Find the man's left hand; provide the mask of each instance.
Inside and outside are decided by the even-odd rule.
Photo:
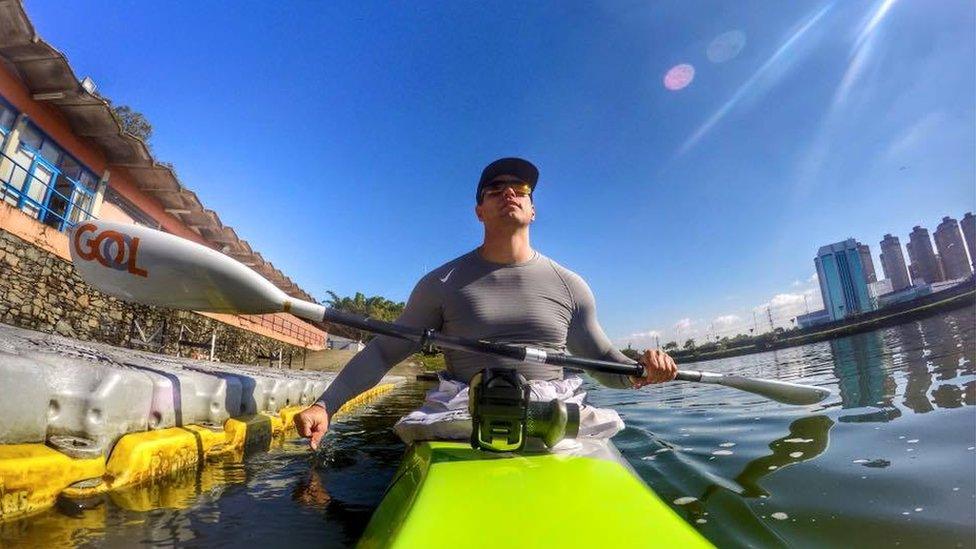
[[[645,374],[643,377],[631,377],[634,388],[640,388],[646,385],[666,382],[675,379],[677,372],[677,367],[673,359],[665,352],[658,350],[645,350],[638,360],[640,364],[644,366]]]

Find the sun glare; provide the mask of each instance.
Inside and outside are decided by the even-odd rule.
[[[695,68],[689,64],[679,64],[668,70],[664,77],[663,83],[666,89],[673,91],[678,91],[685,88],[692,83],[695,73]]]

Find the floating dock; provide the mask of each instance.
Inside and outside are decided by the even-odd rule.
[[[80,501],[108,492],[151,482],[203,464],[208,460],[225,458],[240,459],[251,452],[264,451],[293,427],[293,416],[315,401],[333,380],[336,374],[219,363],[172,357],[20,329],[0,324],[0,481],[0,522],[19,518],[51,508],[59,498]],[[381,384],[346,404],[339,415],[364,404],[393,389],[403,378],[387,377]]]

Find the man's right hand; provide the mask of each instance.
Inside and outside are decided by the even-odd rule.
[[[303,437],[309,438],[309,445],[312,450],[317,450],[321,439],[328,430],[329,424],[329,415],[324,407],[318,404],[314,404],[295,416],[294,421],[298,434]]]

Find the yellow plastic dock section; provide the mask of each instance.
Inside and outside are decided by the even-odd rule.
[[[281,409],[277,414],[262,413],[228,419],[221,429],[191,425],[127,434],[118,440],[106,461],[104,456],[87,459],[73,459],[43,444],[14,444],[0,445],[0,522],[23,517],[52,507],[59,496],[71,499],[82,499],[110,492],[129,508],[146,510],[152,507],[139,492],[120,489],[151,483],[187,470],[201,467],[208,460],[231,459],[239,460],[252,452],[268,450],[275,441],[281,441],[289,430],[294,428],[292,419],[305,407],[293,406]],[[395,385],[390,383],[379,385],[348,402],[335,416],[341,415],[366,404],[393,389]]]

